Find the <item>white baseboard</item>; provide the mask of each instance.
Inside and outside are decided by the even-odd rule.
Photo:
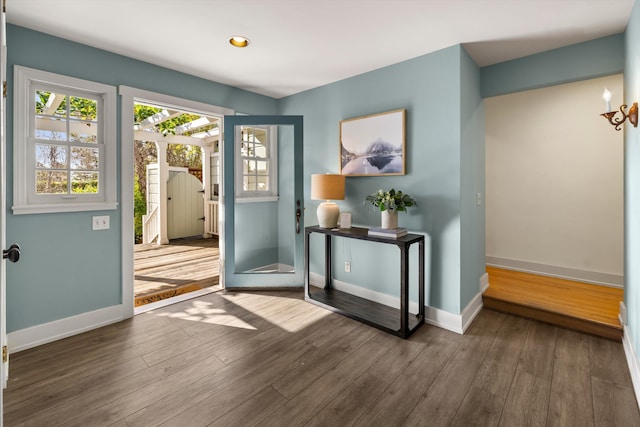
[[[333,288],[340,291],[394,308],[399,309],[400,305],[400,299],[395,297],[345,282],[339,280],[333,279],[332,284]],[[323,287],[325,282],[323,275],[311,272],[310,275],[310,285],[317,287]],[[409,311],[416,314],[418,310],[418,304],[415,302],[409,302]]]
[[[7,339],[9,353],[14,353],[81,333],[120,321],[124,319],[123,313],[124,308],[123,305],[117,305],[81,314],[12,332],[8,334]]]
[[[639,407],[640,409],[640,365],[631,340],[629,331],[627,326],[625,324],[624,328],[623,339],[623,346],[629,369],[636,398]]]
[[[481,278],[480,277],[479,285],[479,289],[480,293],[484,293],[487,289],[489,286],[489,277],[488,273],[485,272]]]
[[[430,324],[462,335],[467,329],[483,307],[482,298],[482,294],[480,291],[467,305],[462,312],[462,314],[458,315],[439,309],[427,306],[425,314],[425,322]]]
[[[425,306],[425,323],[433,325],[462,335],[475,318],[482,308],[482,294],[480,291],[465,308],[460,315],[451,313],[437,308]],[[334,279],[331,283],[335,289],[394,308],[399,308],[400,304],[399,298],[374,291]],[[318,287],[323,287],[325,282],[323,275],[311,272],[309,280],[310,285]],[[417,313],[418,307],[417,302],[410,302],[409,305],[410,312]]]
[[[627,310],[624,301],[620,301],[619,306],[619,311],[618,318],[621,324],[621,325],[626,326],[627,322]]]
[[[618,288],[624,288],[624,279],[623,275],[619,275],[564,267],[519,260],[508,259],[490,256],[486,256],[486,264],[490,266],[529,273],[543,275],[594,284]]]

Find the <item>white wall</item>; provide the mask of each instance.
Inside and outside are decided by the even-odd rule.
[[[615,75],[596,79],[500,96],[486,99],[486,263],[613,285],[621,285],[623,273],[623,131],[618,132],[599,115],[604,111],[604,102],[600,97],[605,86],[613,93],[612,105],[614,109],[622,103],[623,75]]]

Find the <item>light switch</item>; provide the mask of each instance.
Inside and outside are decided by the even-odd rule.
[[[109,216],[93,216],[92,219],[92,230],[106,230],[110,228]]]

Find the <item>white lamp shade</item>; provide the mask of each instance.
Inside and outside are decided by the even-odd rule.
[[[311,177],[311,199],[316,200],[344,200],[345,196],[345,176],[337,174],[313,174]]]

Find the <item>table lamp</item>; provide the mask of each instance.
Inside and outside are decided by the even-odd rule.
[[[345,192],[345,176],[337,174],[313,174],[311,177],[311,200],[326,200],[318,206],[317,211],[318,223],[321,228],[333,228],[337,227],[338,220],[340,212],[337,204],[329,200],[344,200]]]

